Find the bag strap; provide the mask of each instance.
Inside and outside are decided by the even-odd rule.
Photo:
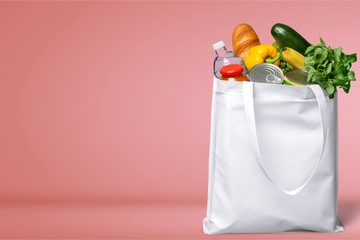
[[[325,141],[325,137],[327,133],[327,125],[325,124],[326,104],[325,95],[320,86],[316,84],[317,85],[309,85],[309,88],[312,90],[316,97],[319,113],[319,118],[321,125],[322,130],[320,155],[319,156],[315,167],[308,179],[300,186],[296,188],[291,190],[287,190],[283,188],[277,183],[272,178],[265,169],[262,158],[259,146],[256,126],[254,104],[254,82],[243,82],[244,109],[245,109],[246,120],[250,134],[250,141],[258,164],[265,176],[284,193],[292,196],[298,194],[307,184],[313,176],[318,168],[321,159],[324,151]]]

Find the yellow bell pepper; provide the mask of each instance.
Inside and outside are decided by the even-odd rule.
[[[267,63],[272,63],[278,66],[279,66],[280,62],[281,52],[278,51],[273,45],[269,44],[263,44],[252,47],[249,51],[249,55],[244,59],[244,63],[247,69],[250,71],[252,67],[253,67],[258,64],[266,62]]]

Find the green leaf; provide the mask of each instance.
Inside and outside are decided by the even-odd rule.
[[[313,57],[305,57],[305,64],[304,62],[305,66],[313,66],[316,62]]]
[[[327,51],[322,49],[323,48],[316,48],[314,52],[314,56],[315,60],[317,63],[321,63],[327,58],[328,54],[328,52]]]
[[[326,87],[325,83],[321,82],[317,83],[323,88],[326,89]]]
[[[349,82],[343,86],[342,87],[344,91],[344,92],[349,93],[351,85],[350,86],[350,82]]]
[[[325,46],[326,46],[326,45],[323,39],[320,37],[320,45]]]
[[[316,71],[314,68],[311,68],[308,73],[307,78],[307,82],[310,82]]]
[[[342,86],[346,84],[348,81],[346,77],[342,74],[339,74],[335,76],[334,80],[334,84],[338,86]]]
[[[323,52],[323,49],[318,47],[319,48],[315,48],[314,55],[315,58]]]
[[[326,90],[327,91],[329,95],[333,95],[335,92],[335,88],[333,84],[329,83],[328,85],[327,83]]]
[[[348,71],[347,65],[345,64],[341,65],[340,64],[339,70],[340,72],[346,75]]]
[[[325,73],[328,74],[331,72],[332,68],[332,63],[329,63],[326,67]]]
[[[310,46],[306,49],[305,54],[306,55],[314,50],[316,47],[315,45],[312,45]]]
[[[340,65],[342,64],[339,63],[335,64],[335,66],[332,72],[332,74],[336,75],[340,74],[344,74],[342,73],[347,72],[347,67],[344,65]]]
[[[344,67],[346,70],[350,70],[351,66],[351,63],[347,62],[345,64],[344,62]]]
[[[322,62],[326,60],[328,55],[328,51],[323,51],[321,54],[320,59],[319,57],[319,62]]]
[[[315,82],[319,83],[323,78],[322,74],[320,72],[316,72],[313,77],[312,79],[314,83]]]
[[[349,63],[353,63],[357,61],[357,54],[355,53],[353,54],[351,54],[346,56],[347,60]]]
[[[341,73],[339,75],[338,73],[335,77],[336,80],[343,81],[345,80],[345,76]]]
[[[334,52],[335,62],[340,62],[340,60],[342,52],[342,48],[340,47],[333,49]]]
[[[349,71],[351,72],[348,72],[347,76],[348,80],[352,81],[355,80],[355,73],[353,71]]]

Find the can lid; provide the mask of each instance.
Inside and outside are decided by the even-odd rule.
[[[295,70],[288,71],[285,75],[290,81],[295,83],[299,85],[306,85],[308,84],[307,79],[308,72],[305,70],[293,69]]]
[[[284,75],[281,69],[277,66],[273,64],[269,63],[261,63],[256,65],[250,70],[249,77],[250,81],[256,82],[273,83],[278,84],[282,84],[282,83],[284,79]]]
[[[224,41],[220,41],[218,42],[213,44],[213,49],[216,50],[221,49],[219,48],[225,47],[225,45]]]
[[[239,64],[231,64],[223,66],[220,70],[221,75],[225,77],[233,77],[239,74],[243,71],[243,67]]]

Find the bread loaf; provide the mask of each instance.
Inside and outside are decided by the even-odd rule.
[[[250,25],[245,23],[244,23],[237,25],[233,32],[232,39],[233,47],[233,51],[235,54],[243,59],[249,54],[249,49],[254,46],[260,45],[260,41],[257,34],[256,33]]]

